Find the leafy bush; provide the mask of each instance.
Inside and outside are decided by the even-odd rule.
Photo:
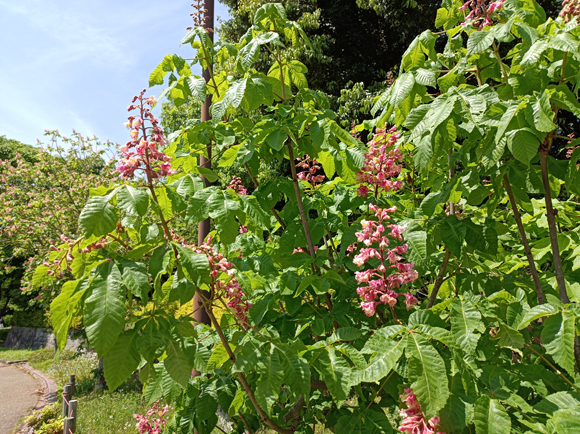
[[[48,405],[35,412],[25,420],[26,424],[30,427],[34,428],[34,432],[40,434],[62,434],[63,428],[63,420],[61,416],[62,411],[61,404],[55,403],[51,405]]]
[[[15,310],[12,317],[11,321],[11,325],[15,327],[23,327],[40,328],[44,328],[49,327],[49,323],[45,313],[45,309],[26,309],[24,310]]]
[[[281,434],[310,433],[317,424],[341,433],[435,432],[520,433],[528,431],[570,433],[578,431],[580,345],[576,341],[580,296],[580,211],[580,140],[566,136],[570,123],[579,124],[580,28],[575,17],[547,20],[544,11],[533,0],[475,1],[444,0],[435,24],[444,30],[419,34],[403,56],[399,77],[373,104],[373,117],[350,134],[339,126],[326,98],[309,89],[304,64],[281,55],[280,48],[309,43],[297,24],[288,20],[280,3],[265,4],[257,10],[253,25],[237,44],[214,44],[203,27],[192,28],[182,41],[194,49],[193,59],[209,72],[210,81],[194,75],[184,58],[168,55],[150,76],[150,85],[161,84],[169,73],[169,88],[164,92],[178,104],[190,96],[213,98],[211,121],[193,121],[167,139],[151,111],[156,97],[135,96],[129,109],[130,141],[122,148],[118,169],[125,182],[109,189],[94,189],[79,218],[83,238],[64,238],[53,254],[75,274],[50,307],[59,345],[63,346],[74,312],[82,313],[88,341],[103,358],[106,381],[113,390],[138,370],[149,404],[163,397],[177,406],[170,433],[211,432],[216,425],[218,406],[227,411],[237,431],[271,429]],[[219,175],[198,163],[212,145],[212,165],[245,168],[253,185],[242,185],[239,178],[207,186],[201,175],[215,181]],[[211,217],[214,231],[199,245],[190,244],[175,225],[176,217],[195,225]],[[175,317],[173,301],[187,302],[195,295],[212,324],[193,324],[191,317]],[[254,176],[263,162],[283,161],[291,171],[261,184]],[[271,64],[268,76],[252,68],[265,47]],[[356,138],[368,131],[366,145]],[[191,378],[192,368],[203,374]],[[59,271],[51,267],[48,279]]]
[[[5,327],[1,329],[0,330],[0,342],[4,342],[5,341],[7,337],[9,332],[10,332],[10,327]]]

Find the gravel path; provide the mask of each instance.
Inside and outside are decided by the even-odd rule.
[[[39,385],[36,379],[13,366],[6,365],[0,363],[0,434],[10,434],[22,417],[37,403],[38,397],[36,393],[39,389]]]

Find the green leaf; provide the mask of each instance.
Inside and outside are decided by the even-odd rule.
[[[553,359],[571,375],[575,375],[574,341],[575,333],[575,316],[573,312],[568,311],[564,311],[560,313],[549,317],[545,321],[541,336],[542,341],[547,353],[552,355]]]
[[[575,407],[564,410],[556,412],[553,419],[555,423],[556,427],[556,432],[559,434],[576,434],[580,432],[580,407]]]
[[[379,412],[368,409],[363,412],[363,419],[364,425],[370,434],[391,434],[393,430],[392,426],[384,412]]]
[[[271,214],[267,213],[260,205],[258,201],[254,196],[248,195],[240,195],[239,198],[242,204],[242,208],[247,217],[249,217],[250,221],[257,227],[264,230],[269,230],[270,226]]]
[[[409,380],[412,381],[412,387],[428,419],[435,416],[440,409],[444,407],[450,394],[449,390],[445,363],[437,351],[429,341],[422,335],[418,333],[411,333],[408,335],[406,351],[407,355],[410,359],[408,365],[408,372]]]
[[[293,393],[297,396],[303,395],[306,399],[309,396],[311,387],[311,378],[310,369],[307,361],[301,357],[293,353],[291,348],[283,344],[273,344],[278,351],[283,366],[284,376],[284,383],[289,385]]]
[[[397,107],[400,103],[404,101],[411,92],[413,88],[415,83],[415,79],[413,73],[403,73],[395,82],[392,89],[391,94],[391,100],[390,102],[392,106]]]
[[[242,145],[235,145],[226,150],[223,154],[219,162],[218,168],[219,167],[229,167],[233,165],[237,157],[239,152]]]
[[[314,363],[315,369],[319,372],[327,386],[330,393],[334,399],[341,402],[347,399],[350,389],[351,380],[350,377],[351,368],[344,358],[331,347],[323,347],[320,352]]]
[[[486,30],[482,30],[480,31],[473,31],[470,35],[467,44],[467,56],[470,56],[474,54],[480,53],[488,49],[492,44],[494,40],[493,32]]]
[[[481,314],[470,301],[464,300],[454,299],[451,304],[450,320],[452,325],[451,330],[456,342],[463,351],[469,354],[474,354],[479,339],[481,335],[473,332],[476,331],[484,332],[485,327],[481,319]]]
[[[318,148],[322,146],[323,144],[327,142],[328,138],[330,135],[330,127],[327,122],[321,121],[316,121],[318,122],[313,122],[310,126],[309,130],[310,136],[314,145]]]
[[[155,402],[163,397],[163,392],[162,379],[163,381],[162,371],[165,371],[163,367],[163,362],[159,362],[161,363],[156,364],[153,371],[157,373],[154,378],[147,382],[144,393],[144,397],[148,405],[151,405]]]
[[[546,304],[534,306],[534,307],[525,313],[520,323],[516,329],[521,330],[528,326],[534,321],[545,316],[550,316],[558,313],[559,309],[555,306],[551,304],[547,303]]]
[[[103,356],[104,373],[108,388],[113,391],[127,380],[135,371],[138,367],[141,359],[136,345],[137,337],[137,329],[133,329],[122,332],[114,346],[108,353]]]
[[[124,185],[117,193],[117,203],[119,207],[128,214],[132,216],[139,216],[143,217],[147,212],[149,201],[149,196],[147,192],[144,188],[136,188],[129,185]]]
[[[437,87],[437,82],[436,78],[435,73],[429,70],[422,68],[418,68],[415,72],[415,82],[422,85],[426,86]]]
[[[179,258],[185,275],[188,280],[198,286],[202,283],[211,283],[210,272],[210,267],[208,259],[205,254],[196,253],[176,243],[174,244],[179,254]]]
[[[277,128],[272,131],[265,139],[266,144],[275,150],[280,151],[288,139],[288,135],[280,128],[280,129]]]
[[[171,378],[186,389],[191,375],[192,368],[189,364],[187,357],[179,347],[177,343],[172,340],[170,340],[166,350],[167,356],[164,362],[165,367]]]
[[[334,433],[337,434],[368,434],[368,433],[361,419],[355,415],[342,415],[338,420],[334,428]]]
[[[249,310],[248,317],[251,323],[257,326],[263,318],[266,313],[268,309],[273,296],[271,294],[267,294],[264,298],[260,300],[255,302]]]
[[[513,351],[517,352],[522,355],[521,349],[523,348],[525,342],[522,334],[505,324],[501,324],[499,333],[497,337],[499,347],[511,349]]]
[[[158,278],[163,274],[166,273],[173,254],[173,251],[170,245],[166,243],[164,243],[154,250],[151,254],[149,265],[149,272],[156,289],[159,288]]]
[[[536,101],[532,104],[531,108],[533,115],[534,125],[537,130],[543,132],[549,132],[553,131],[557,127],[552,121],[553,116],[554,118],[554,113],[551,108],[550,99],[545,89],[540,98],[536,97]]]
[[[397,363],[402,355],[407,343],[407,339],[395,340],[391,339],[379,333],[375,333],[369,340],[365,346],[365,352],[371,351],[375,353],[369,360],[368,366],[362,370],[353,369],[351,372],[351,384],[356,385],[366,381],[370,383],[378,381],[387,376]]]
[[[352,327],[341,327],[333,333],[327,341],[329,343],[333,343],[339,341],[353,341],[358,339],[362,337],[362,333],[359,329]]]
[[[217,191],[208,199],[209,217],[213,219],[215,226],[220,238],[220,241],[226,244],[230,244],[235,241],[238,234],[239,224],[235,217],[240,209],[240,203],[236,201],[232,200],[230,193],[223,191]]]
[[[218,346],[212,349],[211,355],[207,363],[207,370],[214,370],[221,367],[225,363],[229,360],[229,356],[225,347],[220,343]]]
[[[66,345],[69,330],[72,320],[79,309],[79,303],[87,289],[86,279],[65,282],[61,288],[61,292],[52,302],[50,306],[51,320],[57,341],[58,348],[64,349]]]
[[[538,139],[531,129],[527,128],[522,128],[508,135],[507,145],[514,157],[519,161],[529,166],[530,162],[537,154],[540,143]]]
[[[100,356],[106,354],[115,344],[119,335],[123,332],[125,325],[126,308],[125,303],[125,292],[121,280],[121,274],[115,262],[108,261],[96,267],[94,276],[89,283],[89,295],[85,301],[84,316],[84,323],[88,340]]]
[[[441,225],[441,238],[446,248],[457,257],[461,257],[461,253],[466,232],[466,228],[462,223],[455,215],[445,217]]]
[[[121,264],[123,268],[122,277],[123,284],[136,296],[138,296],[144,302],[148,302],[148,294],[152,288],[147,271],[146,267],[143,263],[138,263],[123,260]]]
[[[427,259],[427,233],[424,231],[411,231],[404,234],[406,241],[409,247],[408,259],[416,263],[424,263]]]
[[[475,416],[475,422],[476,434],[510,434],[511,430],[511,420],[505,409],[498,399],[492,399],[487,395],[482,395],[476,402],[474,410]]]
[[[280,355],[275,346],[271,344],[267,353],[263,353],[256,368],[260,375],[256,385],[256,389],[255,393],[258,403],[267,414],[272,415],[272,405],[275,403],[284,380],[284,368],[280,359]]]
[[[206,82],[204,78],[196,78],[192,76],[188,76],[186,79],[187,84],[193,98],[199,101],[204,102],[206,98],[206,94],[207,90]]]
[[[526,51],[520,63],[521,66],[524,70],[529,68],[538,62],[543,53],[548,47],[548,41],[541,39],[539,39]]]
[[[118,219],[118,214],[114,207],[108,203],[112,196],[111,194],[103,196],[94,196],[89,198],[79,217],[79,225],[83,233],[87,238],[93,236],[103,236],[113,231],[116,227]]]

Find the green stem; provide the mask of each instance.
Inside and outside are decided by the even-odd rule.
[[[507,175],[504,175],[503,179],[504,181],[504,185],[508,194],[514,217],[516,221],[524,249],[532,275],[536,291],[539,304],[545,304],[545,297],[538,274],[530,247],[517,205]]]
[[[499,64],[506,84],[507,84],[508,80],[508,75],[499,53],[499,44],[496,44],[495,39],[493,42],[494,54]]]
[[[439,290],[443,282],[449,260],[451,255],[450,251],[446,249],[442,264],[434,284],[427,306],[428,309],[433,307],[435,301]]]
[[[201,43],[201,46],[204,53],[204,58],[208,64],[208,71],[210,75],[210,77],[213,83],[213,86],[216,92],[217,97],[219,98],[220,96],[219,90],[215,80],[214,74],[213,73],[212,62],[209,61],[209,57],[207,53],[206,49],[203,43]]]
[[[538,356],[546,363],[566,382],[571,386],[578,392],[580,392],[580,389],[565,376],[546,358],[540,353],[530,346],[529,344],[525,343],[524,346],[531,350],[533,352]]]
[[[566,289],[566,282],[562,266],[561,258],[558,244],[557,231],[549,181],[547,161],[548,150],[539,150],[543,185],[545,190],[545,195],[546,215],[548,223],[549,233],[553,257],[556,278],[561,302],[565,304],[570,303]]]
[[[285,86],[283,72],[281,58],[280,48],[278,45],[277,50],[277,60],[279,67],[280,73],[280,77],[282,93],[282,100],[286,102]]]
[[[287,140],[287,148],[288,146],[290,164],[293,182],[294,186],[302,223],[307,241],[310,255],[316,260],[316,256],[313,243],[312,238],[308,224],[308,220],[305,211],[301,196],[295,163],[295,159],[292,144]]]

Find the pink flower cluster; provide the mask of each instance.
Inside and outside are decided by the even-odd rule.
[[[149,411],[145,415],[137,414],[132,415],[137,421],[136,427],[140,434],[160,434],[165,430],[166,422],[163,417],[168,411],[168,405],[159,410],[159,400],[153,404],[153,405]],[[150,420],[151,416],[156,416],[151,419]]]
[[[493,23],[492,19],[496,18],[499,11],[503,5],[503,0],[492,1],[489,5],[486,5],[487,0],[467,0],[459,9],[464,12],[468,9],[470,9],[469,15],[465,16],[465,22],[461,23],[465,26],[469,20],[472,24],[480,30],[484,27],[492,25]]]
[[[232,189],[241,195],[247,195],[247,190],[244,186],[242,182],[240,177],[236,176],[233,176],[231,181],[227,188]]]
[[[149,107],[157,103],[155,96],[144,98],[145,89],[139,95],[134,97],[128,111],[138,110],[139,114],[130,116],[125,124],[130,131],[131,140],[119,149],[123,158],[117,166],[118,171],[123,179],[131,179],[134,175],[135,171],[139,169],[144,170],[149,180],[170,175],[177,172],[171,168],[171,158],[157,148],[168,144],[163,134],[163,130],[159,126],[159,121],[151,112]],[[146,127],[145,122],[149,121],[152,127]]]
[[[298,159],[299,163],[298,162],[297,167],[304,170],[298,173],[297,172],[297,177],[310,183],[313,188],[316,184],[324,181],[326,175],[319,174],[315,174],[322,168],[317,164],[317,160],[310,158],[310,156],[306,154],[302,159]]]
[[[398,245],[393,248],[388,248],[391,240],[402,241],[402,234],[405,227],[395,224],[385,225],[386,221],[391,219],[389,213],[396,212],[396,207],[388,209],[380,209],[371,203],[370,208],[374,212],[379,221],[361,220],[363,231],[356,233],[357,240],[365,245],[353,259],[353,263],[360,268],[372,258],[377,258],[381,262],[378,267],[354,273],[358,283],[369,285],[357,287],[357,292],[363,300],[360,305],[366,316],[373,316],[376,312],[376,307],[381,304],[388,305],[395,318],[393,307],[396,305],[398,296],[404,296],[407,309],[417,304],[418,300],[412,295],[408,293],[398,293],[394,291],[403,285],[415,281],[418,277],[417,271],[413,269],[414,263],[404,263],[402,255],[408,251],[407,244]],[[388,273],[388,270],[395,270]]]
[[[567,24],[574,16],[580,19],[580,0],[564,0],[562,4],[563,6],[562,10],[560,13],[560,17],[564,18]]]
[[[407,407],[408,408],[400,410],[400,414],[403,418],[401,425],[398,429],[401,432],[409,434],[446,434],[441,432],[436,433],[436,429],[440,422],[439,416],[435,416],[428,421],[426,420],[416,396],[411,388],[406,388],[400,398]]]
[[[212,284],[213,291],[216,297],[223,297],[229,300],[225,303],[234,313],[242,326],[248,327],[248,312],[251,306],[247,298],[235,276],[234,264],[228,261],[221,253],[217,253],[211,246],[212,237],[210,236],[206,242],[198,247],[192,247],[195,252],[206,254],[210,264]],[[228,276],[226,280],[220,279],[220,273],[224,273]]]
[[[401,169],[401,165],[396,163],[402,160],[402,154],[397,145],[400,134],[396,132],[396,126],[389,130],[377,128],[376,132],[372,140],[368,142],[369,151],[365,156],[365,161],[363,166],[357,174],[357,182],[362,185],[357,190],[359,196],[366,198],[369,192],[369,187],[372,187],[376,196],[381,188],[386,192],[398,190],[402,187],[401,180],[391,180],[399,176]]]

